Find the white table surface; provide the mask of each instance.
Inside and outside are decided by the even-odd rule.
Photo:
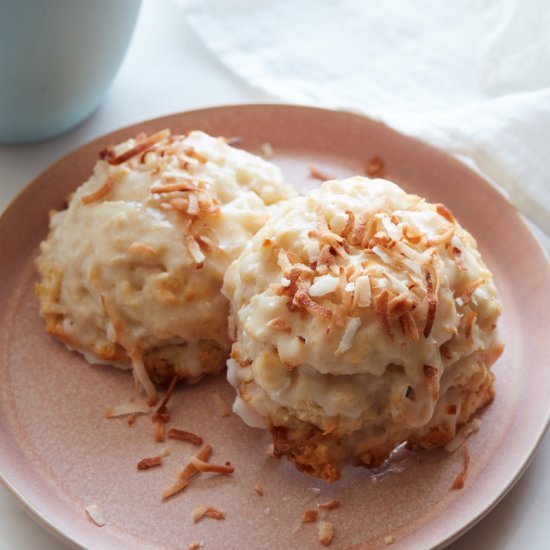
[[[0,211],[4,208],[21,189],[54,161],[89,140],[120,127],[153,117],[191,109],[215,105],[275,100],[265,94],[248,86],[230,72],[210,54],[186,23],[181,12],[175,8],[171,0],[145,0],[134,37],[122,66],[101,107],[86,121],[75,129],[47,142],[24,146],[0,146]],[[550,548],[550,436],[547,434],[529,468],[518,483],[496,508],[467,533],[449,547],[453,550],[479,549],[490,550],[500,549],[513,550],[518,549],[543,550]],[[17,500],[0,485],[0,550],[63,550],[66,546],[29,519]],[[550,250],[546,239],[546,249]]]

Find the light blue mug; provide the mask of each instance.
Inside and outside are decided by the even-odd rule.
[[[98,106],[116,73],[127,49],[138,16],[141,0],[0,0],[0,142],[9,143],[33,142],[51,137],[73,127],[91,114]]]

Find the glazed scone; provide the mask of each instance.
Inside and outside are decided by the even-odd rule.
[[[430,448],[446,444],[473,413],[493,398],[493,373],[488,369],[503,350],[495,329],[501,307],[490,272],[483,262],[471,235],[462,228],[444,205],[431,204],[386,180],[357,177],[341,181],[330,181],[303,197],[294,198],[258,232],[226,273],[223,292],[230,299],[234,342],[227,376],[239,393],[233,408],[248,424],[272,430],[275,456],[286,455],[300,470],[332,481],[338,478],[344,461],[377,468],[397,445],[406,441]]]
[[[267,218],[272,205],[295,194],[283,180],[278,168],[258,157],[227,145],[225,141],[198,131],[179,136],[163,131],[149,137],[143,135],[102,152],[90,179],[78,188],[71,197],[67,209],[51,216],[49,236],[42,244],[37,264],[41,279],[36,291],[48,330],[64,341],[69,347],[85,353],[89,360],[133,367],[135,376],[150,398],[154,400],[154,382],[164,382],[174,376],[194,383],[204,374],[218,371],[224,366],[230,345],[227,333],[228,302],[220,293],[225,270]]]

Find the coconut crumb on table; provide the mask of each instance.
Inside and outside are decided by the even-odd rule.
[[[314,509],[308,509],[303,512],[301,521],[303,522],[301,523],[313,523],[317,521],[318,519],[318,511]]]
[[[392,535],[389,535],[384,538],[385,545],[389,545],[393,544],[395,539],[394,538]]]
[[[456,490],[462,489],[464,486],[469,465],[470,461],[470,454],[468,446],[465,443],[462,448],[463,450],[463,466],[461,472],[457,476],[452,484],[451,489]]]
[[[188,547],[188,550],[200,550],[203,546],[203,542],[201,541],[199,542],[195,542],[191,543]]]
[[[332,523],[327,521],[321,521],[319,524],[318,535],[318,539],[321,544],[325,546],[330,545],[333,539],[334,535],[334,528]]]
[[[157,442],[164,442],[166,435],[166,421],[159,417],[153,420],[153,426],[154,440]]]
[[[261,149],[263,154],[266,158],[272,158],[274,155],[274,151],[272,145],[268,142],[266,142],[261,145]]]
[[[203,445],[203,438],[200,436],[188,431],[175,428],[171,428],[168,432],[168,438],[188,442],[195,445]]]
[[[262,486],[258,483],[255,483],[253,487],[254,490],[257,496],[262,496],[264,495],[264,491]]]
[[[176,482],[162,493],[162,499],[166,500],[174,496],[185,489],[189,485],[189,480],[199,472],[195,466],[190,461],[178,474],[178,478]],[[203,461],[208,461],[212,454],[212,447],[206,444],[195,457]]]
[[[340,507],[341,503],[340,500],[336,499],[331,499],[331,500],[317,505],[321,509],[327,510],[331,510]]]
[[[365,174],[370,178],[383,178],[386,174],[384,160],[379,156],[375,156],[368,161],[365,166]]]
[[[137,463],[137,470],[147,470],[153,468],[158,467],[162,465],[163,457],[159,455],[157,456],[144,458]]]
[[[335,179],[335,177],[331,175],[325,173],[319,170],[318,168],[311,164],[309,167],[310,177],[323,181],[326,181]]]
[[[93,503],[84,508],[85,511],[88,517],[93,523],[99,527],[106,525],[105,517],[102,511],[98,505]]]
[[[107,407],[105,415],[109,419],[118,417],[123,416],[136,416],[142,414],[147,414],[151,412],[151,407],[146,403],[136,403],[130,402],[112,406]]]
[[[225,512],[216,508],[208,506],[199,506],[194,509],[192,515],[193,523],[199,522],[203,517],[207,517],[218,520],[222,520],[225,519]]]
[[[229,461],[224,464],[226,465],[220,465],[214,464],[204,461],[199,458],[195,457],[190,457],[190,463],[200,472],[207,472],[220,474],[225,475],[229,475],[234,472],[234,468]]]

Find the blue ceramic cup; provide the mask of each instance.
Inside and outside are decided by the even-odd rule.
[[[7,143],[33,142],[51,137],[76,125],[90,115],[98,106],[116,73],[127,49],[138,16],[141,0],[0,0],[0,142]]]

